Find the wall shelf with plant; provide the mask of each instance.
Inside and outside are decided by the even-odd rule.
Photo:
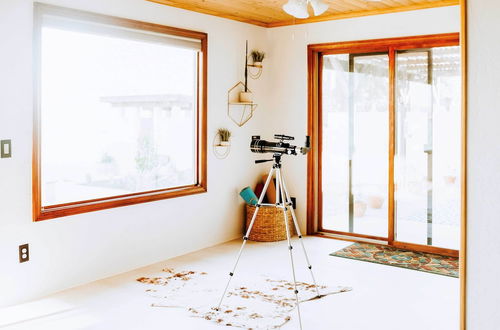
[[[218,159],[222,159],[226,158],[229,154],[231,145],[230,140],[232,133],[228,129],[224,128],[219,128],[216,133],[214,137],[213,146],[213,150],[214,154]]]
[[[252,64],[247,63],[247,67],[254,68],[258,68],[257,72],[253,72],[253,70],[249,70],[248,74],[249,74],[252,79],[256,79],[260,78],[261,75],[263,70],[263,65],[262,63],[265,57],[265,53],[261,51],[257,50],[254,49],[250,54],[250,56],[252,60]]]
[[[245,59],[244,82],[237,82],[232,88],[228,90],[228,107],[227,112],[228,116],[234,123],[240,127],[242,126],[251,119],[257,106],[253,101],[253,95],[248,86],[248,76],[254,79],[259,78],[262,72],[262,61],[265,57],[265,53],[258,50],[253,50],[249,56],[248,51],[248,39],[246,42],[245,55]],[[253,68],[251,67],[259,69],[257,73],[249,72],[249,68]],[[253,59],[250,65],[249,63],[249,58]]]
[[[246,123],[252,118],[254,112],[258,105],[255,103],[241,100],[241,93],[245,91],[245,86],[243,82],[237,82],[228,92],[228,105],[227,114],[230,119],[239,127],[243,126]],[[251,90],[247,88],[246,91],[251,94]]]

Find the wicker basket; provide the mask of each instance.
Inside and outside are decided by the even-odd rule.
[[[253,241],[269,242],[285,240],[287,238],[283,212],[281,209],[271,206],[262,206],[259,210],[250,234],[249,239]],[[247,230],[250,223],[256,207],[246,204],[246,225],[245,227]],[[290,209],[288,209],[287,213],[288,222],[292,237],[296,233]]]

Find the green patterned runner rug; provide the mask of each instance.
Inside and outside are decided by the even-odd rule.
[[[345,258],[381,264],[410,269],[458,278],[459,270],[459,259],[455,257],[450,257],[427,253],[410,251],[398,249],[393,247],[363,243],[355,243],[347,247],[329,255]]]

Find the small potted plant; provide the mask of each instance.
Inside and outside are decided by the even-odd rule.
[[[231,132],[228,129],[224,128],[219,128],[217,132],[217,133],[219,136],[220,141],[219,145],[222,146],[229,146],[229,140],[231,136]]]
[[[253,66],[261,68],[262,66],[262,62],[265,57],[265,53],[261,51],[257,50],[252,50],[251,55],[253,62]]]
[[[242,103],[252,103],[253,101],[253,97],[252,92],[248,90],[248,89],[245,84],[245,90],[241,92],[240,91],[239,97],[239,101]]]

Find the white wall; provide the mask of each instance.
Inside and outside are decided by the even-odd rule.
[[[467,3],[468,15],[468,153],[468,203],[467,207],[468,229],[467,268],[467,329],[493,330],[499,328],[500,320],[499,300],[500,292],[498,282],[500,278],[500,237],[500,108],[498,100],[500,93],[500,64],[499,60],[500,48],[498,33],[500,29],[500,3],[496,0],[469,0]]]
[[[137,0],[44,0],[52,4],[201,31],[209,33],[209,110],[208,130],[209,134],[208,193],[90,213],[36,223],[31,223],[32,73],[31,68],[32,0],[0,0],[0,139],[12,138],[14,158],[0,160],[0,306],[15,303],[169,258],[231,239],[241,235],[242,205],[237,194],[237,189],[255,182],[256,174],[267,170],[268,164],[254,166],[252,160],[256,158],[248,152],[249,137],[255,133],[269,139],[274,132],[297,136],[297,144],[302,144],[307,125],[307,44],[315,43],[453,32],[459,31],[459,8],[452,7],[268,29]],[[226,116],[226,90],[242,78],[244,39],[249,39],[251,45],[265,50],[268,55],[261,80],[250,82],[259,106],[254,118],[242,128],[237,128]],[[306,171],[306,157],[286,157],[284,170],[291,193],[298,198],[298,214],[305,229]],[[232,152],[226,160],[216,160],[209,148],[215,131],[220,126],[230,127],[234,134]],[[30,243],[31,259],[28,263],[18,264],[17,247],[24,243]]]
[[[36,223],[32,223],[31,208],[32,96],[32,19],[33,5],[31,0],[0,0],[0,139],[13,139],[13,159],[0,159],[0,306],[15,303],[122,272],[232,239],[241,235],[242,204],[236,190],[255,182],[258,167],[253,165],[253,157],[248,150],[250,135],[259,133],[259,124],[266,118],[262,115],[267,109],[264,95],[268,73],[264,72],[260,80],[250,82],[260,106],[254,118],[242,128],[238,128],[226,116],[226,91],[242,78],[244,65],[244,43],[247,38],[252,47],[264,48],[266,41],[265,30],[259,27],[155,4],[142,0],[61,0],[45,1],[52,4],[205,32],[209,33],[208,126],[208,193],[84,214]],[[210,147],[216,129],[221,126],[230,128],[234,135],[232,151],[226,160],[216,160]],[[30,243],[31,260],[23,264],[18,264],[18,244]]]
[[[281,132],[298,137],[298,143],[302,143],[307,130],[307,44],[373,39],[455,32],[460,32],[460,12],[458,6],[423,10],[349,19],[302,25],[282,27],[268,30],[269,46],[269,60],[266,64],[270,71],[272,96],[270,106],[272,113],[273,128],[275,132]],[[285,160],[284,170],[289,182],[291,193],[297,196],[298,216],[301,221],[301,228],[305,231],[306,217],[306,181],[307,165],[305,156],[297,159],[289,159]]]

